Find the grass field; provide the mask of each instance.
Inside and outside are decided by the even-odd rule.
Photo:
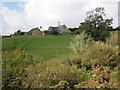
[[[71,54],[72,52],[70,48],[69,49],[71,39],[75,36],[73,35],[58,35],[60,36],[52,35],[42,35],[40,36],[21,36],[11,37],[7,37],[2,39],[2,49],[3,53],[5,51],[10,51],[14,50],[18,48],[25,50],[26,52],[35,56],[42,59],[42,60],[46,60],[50,59],[63,57],[67,55],[67,56]],[[112,34],[116,34],[119,32],[117,31],[113,32],[111,32],[111,36]]]
[[[2,46],[3,53],[5,51],[11,51],[18,48],[25,50],[26,52],[38,57],[38,58],[42,58],[42,60],[44,60],[60,57],[68,55],[71,53],[71,49],[69,47],[70,42],[73,36],[74,37],[73,35],[68,35],[54,36],[50,35],[52,36],[44,35],[46,36],[19,36],[7,38],[3,38],[2,41],[3,48]]]

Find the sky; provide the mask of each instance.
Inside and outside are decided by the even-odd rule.
[[[106,15],[105,18],[113,18],[113,22],[112,26],[115,27],[119,26],[118,25],[118,2],[119,0],[80,0],[2,0],[0,3],[0,34],[5,35],[13,34],[15,32],[20,29],[22,31],[26,31],[26,32],[33,28],[42,26],[43,30],[47,30],[49,26],[57,26],[59,21],[61,25],[65,24],[68,28],[77,27],[81,24],[80,23],[84,21],[86,17],[87,14],[85,13],[96,8],[97,7],[105,7],[105,11]]]

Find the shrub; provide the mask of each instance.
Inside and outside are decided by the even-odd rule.
[[[3,88],[14,87],[18,87],[18,88],[22,87],[21,85],[21,81],[24,76],[25,72],[25,69],[30,65],[34,65],[34,64],[39,62],[35,59],[34,58],[34,57],[25,53],[26,52],[20,49],[16,49],[15,51],[4,52],[2,56],[3,56],[3,60],[2,64],[3,63],[2,67],[3,73],[2,72],[3,76]]]
[[[85,69],[80,70],[74,65],[71,66],[67,64],[64,64],[60,61],[56,60],[53,60],[49,61],[35,65],[36,66],[29,66],[27,70],[27,76],[23,81],[23,86],[26,88],[30,87],[31,88],[47,88],[51,86],[55,86],[57,84],[61,81],[67,81],[70,85],[71,87],[74,86],[75,83],[77,83],[81,82],[85,80],[85,73],[88,71],[85,71]]]
[[[75,66],[71,66],[63,64],[60,64],[62,63],[56,60],[55,62],[54,60],[52,61],[46,62],[38,64],[37,65],[28,67],[27,72],[27,76],[23,81],[23,85],[24,87],[37,88],[48,88],[49,86],[53,86],[60,82],[60,81],[64,81],[64,80],[72,83],[73,82],[78,82],[79,80],[77,72],[77,68]]]
[[[87,48],[93,43],[93,39],[84,32],[80,32],[82,33],[80,35],[76,35],[73,39],[73,40],[70,45],[70,47],[73,51],[75,54],[81,54],[86,51]]]
[[[77,89],[78,88],[108,88],[111,86],[109,85],[110,79],[110,75],[111,71],[109,67],[105,67],[101,66],[98,65],[97,67],[93,68],[92,72],[92,76],[88,81],[80,83],[81,84],[75,85]]]
[[[71,56],[69,62],[74,65],[75,65],[79,68],[83,67],[81,66],[82,60],[81,56],[77,55],[73,56]]]
[[[79,68],[81,68],[81,56],[79,55],[73,55],[75,56],[70,56],[65,58],[65,56],[63,60],[62,58],[62,62],[65,64],[67,64],[71,66],[74,65],[78,67]]]
[[[98,66],[98,64],[101,65],[105,65],[113,67],[117,66],[118,62],[119,64],[118,57],[118,48],[116,47],[114,47],[110,45],[99,42],[96,42],[91,48],[91,49],[84,54],[82,60],[82,65],[84,66],[88,66],[92,65],[93,66],[97,64]]]
[[[118,67],[117,66],[114,70],[110,70],[110,67],[103,66],[97,65],[97,66],[93,68],[92,72],[92,76],[93,77],[89,78],[89,80],[82,82],[76,85],[75,84],[75,88],[113,88],[111,89],[115,88],[118,88],[119,90],[120,86],[120,77],[119,79],[120,71]]]
[[[90,70],[86,70],[86,67],[81,67],[83,68],[78,69],[78,73],[80,76],[80,81],[78,82],[83,82],[89,80],[89,79],[92,75],[92,72]]]
[[[113,88],[119,88],[120,90],[120,66],[117,66],[114,70],[110,75],[110,87]]]

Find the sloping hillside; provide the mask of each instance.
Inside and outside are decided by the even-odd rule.
[[[59,57],[63,55],[63,56],[67,54],[67,55],[71,53],[71,49],[70,51],[69,46],[72,36],[73,37],[73,35],[71,36],[72,35],[63,35],[59,36],[19,36],[7,38],[3,38],[3,42],[2,40],[3,48],[2,46],[3,51],[9,51],[19,48],[25,50],[25,51],[34,55],[43,59],[49,59]]]

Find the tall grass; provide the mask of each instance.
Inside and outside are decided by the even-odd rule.
[[[88,49],[89,48],[92,43],[93,45],[93,39],[84,32],[80,32],[82,33],[80,35],[76,35],[73,39],[71,43],[70,47],[75,54],[81,54],[87,50],[85,49]]]
[[[119,41],[118,33],[116,34],[111,34],[111,37],[107,38],[106,43],[110,44],[111,45],[118,45]]]

